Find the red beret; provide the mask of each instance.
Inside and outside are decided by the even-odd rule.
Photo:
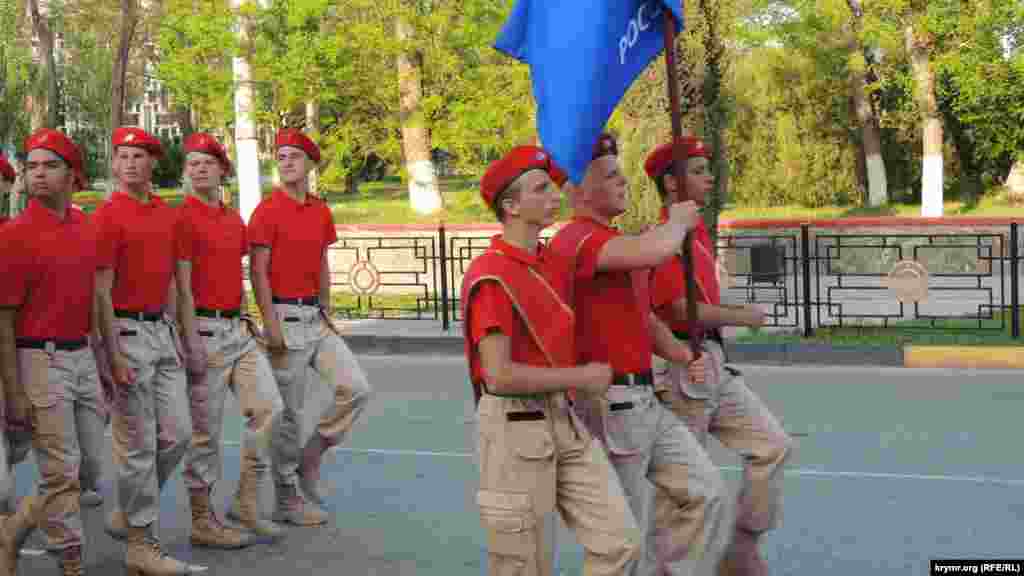
[[[547,172],[553,179],[558,169],[553,162],[549,153],[536,146],[525,145],[515,147],[499,160],[492,162],[481,179],[480,184],[481,196],[487,205],[491,206],[500,193],[521,175],[530,170],[541,170]]]
[[[16,178],[16,173],[14,169],[2,155],[0,155],[0,176],[6,181],[10,182],[14,182]]]
[[[140,148],[145,150],[156,157],[162,156],[162,146],[159,140],[141,128],[133,127],[120,127],[114,130],[112,140],[112,145],[114,149],[123,146]]]
[[[69,166],[75,176],[75,182],[80,190],[85,188],[85,180],[83,172],[83,159],[80,149],[64,134],[55,130],[44,128],[37,131],[27,138],[24,144],[25,154],[37,149],[45,149],[61,157]]]
[[[315,163],[320,163],[320,151],[317,145],[309,138],[299,130],[291,128],[283,128],[278,133],[276,137],[275,148],[278,149],[285,146],[298,148],[304,151],[311,160]]]
[[[617,142],[614,136],[608,133],[603,133],[598,136],[598,138],[593,148],[591,160],[595,160],[606,155],[618,156]]]
[[[671,142],[660,145],[654,149],[648,156],[643,167],[650,178],[655,179],[663,174],[672,167],[673,155],[673,147]],[[711,158],[711,151],[705,147],[701,140],[690,136],[686,136],[681,139],[685,152],[685,157],[688,158],[698,157]]]
[[[217,158],[228,175],[233,174],[233,167],[228,157],[225,149],[212,135],[202,132],[196,132],[188,136],[184,143],[184,153],[196,152],[210,155]]]

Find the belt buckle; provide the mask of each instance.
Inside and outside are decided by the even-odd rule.
[[[55,354],[56,350],[56,342],[53,340],[47,340],[44,345],[45,351],[50,355]]]

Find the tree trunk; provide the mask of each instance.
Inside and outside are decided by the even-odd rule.
[[[712,148],[712,162],[714,185],[705,202],[704,221],[712,241],[712,245],[716,245],[718,233],[718,222],[720,213],[724,205],[726,189],[728,184],[728,165],[725,154],[723,133],[726,116],[721,96],[722,83],[724,75],[725,57],[725,48],[718,30],[720,18],[720,4],[708,0],[700,0],[700,8],[707,27],[704,36],[705,55],[706,60],[701,99],[704,108],[705,136]]]
[[[196,123],[193,122],[193,112],[191,106],[181,106],[176,109],[176,114],[182,134],[182,141],[195,131],[195,127]]]
[[[431,214],[441,209],[442,201],[432,160],[430,140],[420,107],[421,93],[421,56],[414,51],[407,49],[399,54],[397,62],[400,97],[400,117],[404,157],[409,180],[409,193],[410,205],[415,212],[422,214]],[[413,35],[409,24],[403,17],[396,20],[396,34],[399,41],[404,42],[411,40]]]
[[[48,4],[41,10],[38,0],[28,0],[28,9],[30,14],[34,34],[39,42],[39,59],[43,64],[44,75],[47,82],[45,106],[40,105],[36,112],[35,120],[41,125],[32,128],[44,127],[58,128],[58,87],[56,74],[55,53],[55,42],[53,33],[48,24],[49,10]]]
[[[881,152],[881,137],[878,117],[873,108],[867,92],[867,58],[863,66],[851,66],[850,88],[855,114],[861,129],[865,171],[867,178],[867,205],[872,206],[880,206],[888,201],[888,187],[886,167]],[[847,0],[852,16],[849,49],[852,56],[865,54],[859,35],[863,16],[860,0]]]
[[[239,213],[247,224],[251,216],[262,197],[260,164],[258,156],[259,148],[258,133],[256,129],[253,107],[253,91],[249,63],[253,49],[249,36],[251,24],[249,18],[240,14],[241,0],[231,0],[231,6],[237,17],[240,52],[233,60],[233,74],[236,87],[234,105],[236,119],[235,123],[236,173],[239,185]]]
[[[925,217],[938,217],[943,215],[943,126],[939,115],[934,88],[935,78],[930,63],[928,43],[916,37],[912,26],[908,25],[905,30],[906,47],[911,59],[911,64],[915,81],[915,95],[921,113],[923,132],[923,157],[921,199],[921,215]]]
[[[313,100],[308,100],[305,105],[306,130],[319,133],[319,106],[317,102]],[[315,166],[309,173],[309,190],[314,196],[319,196],[317,187],[318,181],[318,170]]]
[[[110,127],[111,131],[121,126],[123,122],[126,88],[126,75],[129,59],[131,43],[137,23],[136,7],[136,0],[121,0],[121,23],[119,41],[114,57],[111,91],[111,106]],[[108,172],[109,176],[106,191],[107,198],[113,192],[114,180],[112,168],[113,151],[110,142],[110,138],[105,138],[108,154]]]
[[[1010,201],[1015,204],[1024,204],[1024,160],[1018,159],[1014,164],[1007,178],[1006,183],[1008,191],[1008,197]]]

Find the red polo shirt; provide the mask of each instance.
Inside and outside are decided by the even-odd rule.
[[[270,248],[269,276],[272,294],[280,298],[304,298],[319,295],[320,287],[321,259],[327,248],[338,240],[332,214],[328,206],[321,200],[307,194],[305,201],[300,203],[281,189],[275,189],[271,196],[261,201],[251,217],[248,229],[248,237],[251,245]]]
[[[635,287],[633,275],[630,271],[597,272],[597,264],[601,251],[607,242],[622,234],[617,230],[587,218],[577,218],[557,232],[550,246],[565,258],[575,258],[574,308],[576,315],[576,339],[579,363],[598,362],[609,363],[615,373],[634,373],[650,370],[653,345],[650,336],[646,308],[638,301],[637,294],[646,292],[646,287]],[[581,245],[574,245],[567,239],[580,233],[587,236]],[[583,231],[573,229],[584,226]]]
[[[98,248],[99,268],[112,268],[116,272],[112,295],[114,309],[120,310],[157,312],[165,307],[175,263],[174,230],[178,212],[155,195],[151,195],[149,202],[141,202],[125,192],[115,192],[111,198],[97,209],[94,218],[99,236]]]
[[[97,261],[96,248],[96,230],[80,211],[69,209],[64,219],[33,198],[18,218],[3,228],[0,255],[0,267],[4,276],[0,286],[0,306],[17,308],[16,337],[28,339],[63,340],[78,340],[86,338],[90,329]]]
[[[687,297],[684,266],[681,256],[675,256],[657,267],[651,275],[651,305],[658,315],[674,332],[688,332],[688,321],[675,321],[675,315],[670,306],[672,302]],[[710,236],[703,222],[699,220],[694,232],[693,256],[695,261],[696,283],[698,291],[698,302],[718,305],[720,301],[718,283]]]
[[[237,310],[242,306],[243,274],[240,259],[248,253],[245,225],[238,213],[219,202],[215,205],[210,205],[193,196],[188,196],[180,209],[175,235],[177,259],[191,264],[191,286],[196,308],[215,310]]]
[[[527,326],[516,310],[509,295],[495,280],[483,280],[474,291],[467,308],[470,312],[471,323],[468,328],[475,355],[479,354],[476,347],[485,336],[492,332],[500,332],[509,338],[510,358],[513,362],[536,366],[548,366],[547,359],[530,334]],[[506,242],[499,236],[494,236],[490,248],[498,249],[509,258],[522,262],[540,272],[564,302],[568,302],[568,291],[571,279],[571,270],[569,263],[541,245],[535,255]],[[471,377],[474,382],[484,381],[479,361],[471,362]],[[536,297],[550,297],[549,294],[537,294]]]

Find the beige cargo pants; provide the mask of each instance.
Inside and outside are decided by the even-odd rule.
[[[477,497],[483,527],[487,534],[489,573],[496,576],[549,576],[554,568],[545,519],[552,511],[558,510],[568,527],[574,530],[584,550],[583,575],[624,575],[639,557],[640,533],[623,491],[599,442],[595,441],[569,406],[564,394],[553,394],[531,399],[500,397],[484,394],[478,407],[479,425],[478,443],[480,487]]]
[[[641,526],[647,526],[652,490],[662,496],[664,505],[658,529],[644,539],[640,561],[631,575],[665,574],[674,576],[711,574],[728,545],[730,532],[724,499],[725,488],[718,470],[693,435],[682,422],[660,404],[650,386],[628,386],[612,385],[604,398],[592,398],[577,405],[589,428],[602,438],[610,460],[621,482],[633,512]],[[655,557],[659,558],[658,567],[649,560]]]
[[[101,471],[105,421],[99,378],[92,349],[87,346],[73,351],[22,348],[17,351],[19,377],[31,405],[32,439],[40,475],[37,526],[45,533],[47,550],[54,552],[82,544],[83,531],[79,500],[80,494],[80,468],[86,478],[98,478]]]
[[[253,330],[247,321],[237,318],[232,319],[197,317],[198,332],[207,352],[208,370],[200,382],[192,382],[188,389],[193,430],[192,440],[186,455],[184,482],[189,489],[210,487],[222,477],[222,451],[221,440],[225,400],[229,389],[236,395],[245,424],[242,440],[243,468],[265,474],[270,465],[270,443],[279,423],[283,405],[269,361],[255,339]]]
[[[0,438],[0,514],[13,514],[16,508],[15,503],[14,467],[24,461],[32,447],[32,415],[31,404],[22,384],[17,389],[5,388],[4,395],[6,402],[6,430]],[[19,375],[19,383],[23,381]]]
[[[115,388],[112,406],[113,458],[117,471],[116,494],[118,507],[126,514],[129,525],[135,527],[148,526],[158,519],[160,491],[187,450],[192,433],[183,363],[175,342],[176,334],[168,321],[140,321],[135,319],[117,318],[115,324],[120,348],[135,376],[135,383]]]
[[[327,322],[318,307],[286,304],[274,304],[274,311],[280,323],[287,352],[281,353],[270,353],[270,359],[284,406],[274,445],[274,474],[276,485],[296,486],[301,453],[305,443],[301,429],[308,399],[314,394],[309,369],[315,371],[332,392],[333,400],[319,410],[318,420],[313,433],[319,434],[330,445],[336,445],[342,441],[363,410],[371,395],[371,387],[364,373],[349,348]]]
[[[700,442],[706,446],[709,433],[740,456],[743,463],[744,482],[737,503],[736,527],[752,533],[759,533],[772,529],[780,523],[783,467],[793,451],[793,440],[759,398],[746,385],[740,372],[726,365],[724,351],[718,342],[705,340],[702,347],[707,367],[705,383],[697,386],[688,380],[686,367],[656,359],[655,388],[664,405],[685,422]]]

